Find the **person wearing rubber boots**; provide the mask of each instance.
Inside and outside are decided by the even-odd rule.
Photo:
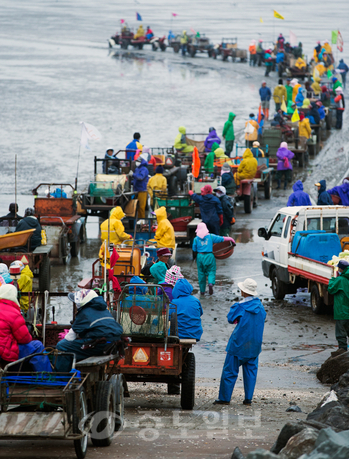
[[[335,334],[339,349],[348,350],[349,326],[349,263],[344,260],[340,260],[337,266],[338,267],[339,277],[332,277],[329,281],[328,288],[328,292],[334,296],[334,319],[336,324],[335,327]]]
[[[229,324],[237,324],[229,340],[226,350],[227,354],[223,368],[220,384],[219,397],[215,400],[214,404],[219,405],[229,405],[234,388],[239,372],[239,367],[242,366],[245,398],[242,404],[250,406],[251,405],[257,377],[258,367],[258,357],[261,351],[266,314],[263,305],[257,296],[257,284],[252,278],[247,278],[244,282],[238,283],[243,300],[232,305],[227,316]]]
[[[216,267],[216,261],[213,252],[213,244],[225,241],[231,241],[235,244],[234,238],[228,237],[224,237],[215,235],[210,233],[205,223],[199,223],[196,230],[197,235],[194,240],[192,248],[194,259],[197,259],[198,279],[199,280],[200,294],[205,296],[206,284],[206,277],[208,278],[209,294],[213,295],[213,286],[215,285]]]

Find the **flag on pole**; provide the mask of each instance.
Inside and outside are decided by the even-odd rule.
[[[261,16],[260,18],[260,22],[263,23],[265,22],[263,20]]]
[[[287,113],[287,109],[286,104],[284,98],[281,105],[281,110],[285,113]]]
[[[120,23],[122,24],[126,21],[124,19],[120,19]]]
[[[334,30],[333,32],[332,30],[332,38],[331,40],[332,44],[337,44],[338,32],[338,30]]]
[[[300,121],[299,112],[298,114],[298,109],[296,108],[292,116],[291,121],[293,123],[299,121]]]
[[[344,42],[341,34],[339,30],[338,29],[337,43],[337,47],[340,52],[343,52],[343,48]]]
[[[90,149],[88,141],[91,140],[101,140],[101,136],[98,130],[92,125],[84,122],[80,122],[81,125],[82,123],[81,139],[80,143],[82,147],[87,148],[85,149]]]
[[[190,28],[191,32],[195,34],[196,34],[196,31],[192,28]]]
[[[274,17],[279,19],[284,20],[284,17],[278,13],[278,12],[274,10]]]
[[[178,16],[178,14],[176,13],[172,13],[173,18],[174,17]]]
[[[290,29],[289,34],[290,38],[290,42],[291,46],[296,46],[298,41],[297,38],[297,37]]]
[[[138,21],[142,21],[142,19],[141,15],[137,12],[136,13],[136,20]]]

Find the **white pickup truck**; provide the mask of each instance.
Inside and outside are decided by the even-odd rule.
[[[262,267],[264,276],[271,279],[273,295],[277,299],[283,299],[286,294],[295,293],[298,288],[307,288],[311,295],[311,305],[313,312],[319,314],[323,312],[326,306],[333,306],[333,298],[327,291],[328,280],[335,275],[334,267],[320,261],[314,260],[316,254],[306,257],[292,252],[292,243],[296,233],[300,231],[322,230],[327,233],[336,233],[340,241],[340,251],[349,250],[349,206],[303,206],[301,207],[286,207],[279,210],[272,220],[268,228],[262,228],[258,229],[258,235],[264,238]],[[338,255],[337,252],[330,255]]]

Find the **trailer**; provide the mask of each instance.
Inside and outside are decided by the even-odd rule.
[[[223,61],[227,61],[230,56],[233,62],[240,58],[240,62],[247,62],[247,50],[243,49],[239,49],[237,43],[237,37],[233,38],[222,38],[221,42],[215,50],[217,52],[212,56],[216,59],[217,55],[221,55]]]

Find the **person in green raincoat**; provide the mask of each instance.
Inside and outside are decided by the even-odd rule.
[[[234,145],[235,136],[234,131],[234,127],[233,122],[236,117],[236,115],[232,112],[229,113],[228,121],[225,122],[222,135],[225,140],[225,151],[226,155],[230,157],[230,153],[232,152]]]
[[[176,150],[182,153],[189,153],[193,152],[194,147],[190,145],[187,145],[186,140],[186,129],[184,126],[180,126],[178,130],[179,130],[179,134],[176,137],[174,142],[174,146]]]
[[[286,84],[285,86],[287,94],[287,102],[292,101],[293,92],[293,88],[290,84],[291,80],[291,78],[287,78]]]
[[[212,145],[212,147],[211,151],[206,157],[204,165],[205,171],[209,174],[213,173],[214,171],[215,149],[216,151],[219,147],[219,144],[216,142],[215,141]]]

